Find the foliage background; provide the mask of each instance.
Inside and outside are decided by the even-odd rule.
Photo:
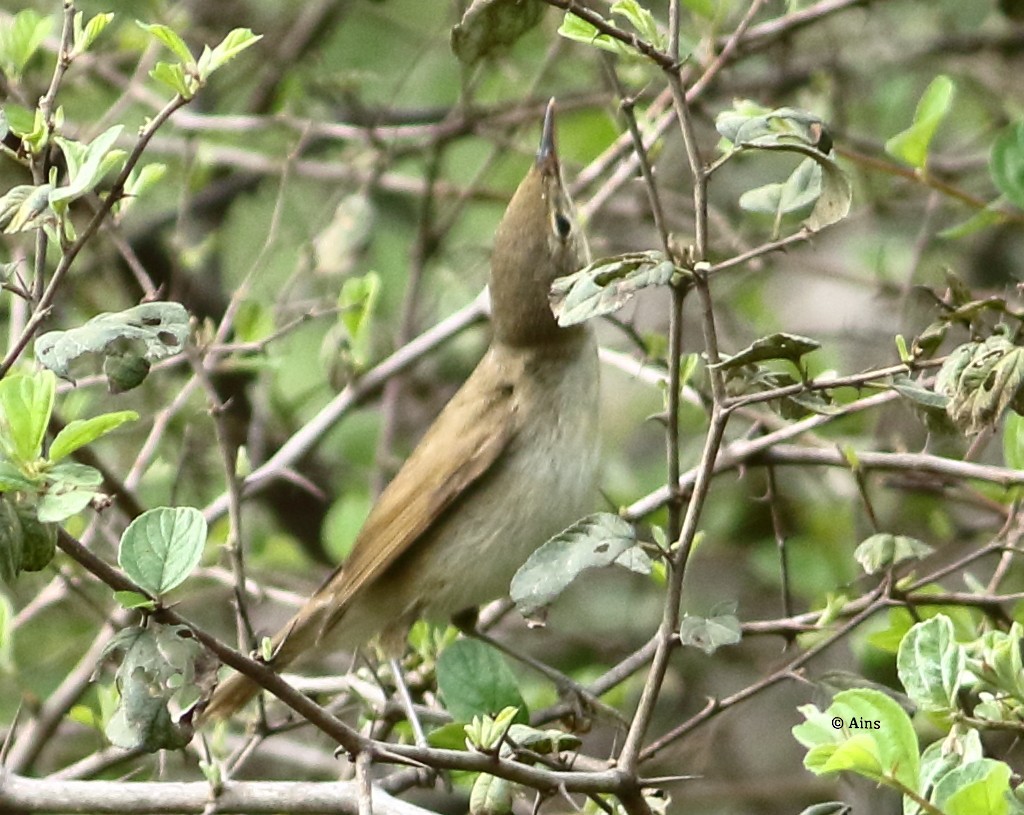
[[[63,419],[130,407],[145,418],[93,447],[110,472],[127,479],[140,506],[209,504],[226,489],[216,424],[258,466],[350,380],[477,296],[486,276],[488,245],[505,203],[531,159],[541,109],[551,95],[557,97],[559,149],[597,257],[659,246],[642,180],[632,171],[621,184],[610,180],[623,155],[605,152],[626,131],[602,52],[556,35],[562,14],[554,7],[508,51],[467,68],[449,50],[449,33],[462,8],[419,0],[177,3],[78,2],[85,14],[115,11],[115,21],[87,56],[74,64],[60,93],[69,131],[86,141],[116,121],[136,128],[157,110],[165,93],[146,74],[161,52],[132,21],[166,22],[196,50],[241,25],[263,35],[159,132],[145,156],[168,165],[166,177],[78,259],[47,327],[75,326],[100,312],[129,308],[145,294],[129,267],[136,260],[167,298],[185,302],[207,340],[227,312],[235,347],[208,370],[224,412],[211,417],[209,396],[183,356],[128,394],[110,397],[94,377],[60,397]],[[809,358],[810,373],[850,373],[899,363],[894,335],[912,337],[935,319],[948,268],[967,281],[976,295],[1016,296],[1023,214],[1005,202],[999,222],[969,234],[942,236],[999,197],[986,163],[995,134],[1022,114],[1020,11],[1013,2],[784,2],[769,1],[693,107],[698,142],[708,158],[718,140],[713,118],[738,98],[813,111],[827,122],[855,192],[851,216],[819,236],[716,276],[712,287],[721,348],[729,354],[776,330],[808,335],[824,346]],[[936,548],[929,570],[991,540],[1002,527],[1016,542],[1016,506],[1001,489],[910,471],[870,475],[863,490],[845,467],[744,467],[717,477],[701,523],[704,536],[687,573],[683,610],[706,615],[723,600],[736,602],[741,621],[783,619],[777,534],[785,540],[793,611],[821,608],[827,592],[865,590],[851,551],[874,530],[917,536]],[[347,550],[373,497],[483,351],[487,329],[478,323],[465,329],[347,413],[272,487],[244,505],[243,535],[250,574],[259,584],[307,593]],[[819,693],[812,684],[787,680],[661,751],[644,774],[700,776],[671,789],[689,813],[790,812],[835,792],[800,766],[802,751],[790,734],[798,705]],[[603,366],[604,508],[625,507],[665,483],[662,390],[637,375],[641,361],[664,365],[669,308],[668,290],[649,289],[599,330],[603,345],[637,361]],[[54,568],[4,589],[13,609],[0,684],[0,721],[9,726],[19,705],[30,714],[80,663],[110,610],[109,595],[60,558]],[[662,593],[654,582],[624,573],[590,574],[561,599],[540,632],[506,618],[497,636],[585,682],[647,642],[660,616]],[[791,636],[754,636],[709,657],[692,648],[676,652],[651,730],[655,736],[779,667],[795,647]],[[793,159],[757,156],[732,163],[714,177],[710,203],[711,261],[724,260],[771,239],[771,219],[740,211],[740,193],[789,174]],[[813,447],[964,455],[968,444],[955,434],[929,434],[910,405],[898,402],[846,417],[799,441]],[[958,92],[920,173],[886,154],[884,141],[909,125],[921,91],[940,72],[953,78]],[[202,571],[177,597],[182,613],[233,640],[223,520],[213,528]],[[101,706],[95,686],[82,686],[28,769],[49,774],[99,749],[100,735],[81,721]],[[238,773],[251,778],[333,777],[327,743],[287,734],[268,741]],[[693,201],[682,141],[674,126],[652,151],[669,229],[683,245],[693,240]],[[812,677],[839,666],[885,683],[894,680],[894,656],[868,642],[888,621],[880,613],[808,666]],[[747,2],[684,1],[683,33],[700,73],[748,9]],[[347,341],[335,307],[342,283],[372,270],[380,275],[379,301],[354,342]],[[621,59],[617,69],[642,121],[662,86],[655,66]],[[56,39],[52,34],[19,83],[6,83],[7,98],[32,105],[49,82]],[[109,556],[124,521],[116,503],[97,520],[84,515],[67,527]],[[104,766],[100,773],[196,778],[193,755]],[[700,460],[706,414],[696,396],[680,409],[683,469]],[[515,668],[532,709],[555,702],[554,690],[526,669]],[[613,723],[598,721],[585,741],[590,755],[608,755],[620,738]],[[684,349],[701,351],[699,303],[689,297],[684,312]],[[794,420],[767,411],[730,427],[729,439]],[[271,598],[254,605],[256,625],[270,631],[289,608]],[[617,688],[606,701],[630,712],[642,685],[642,672]],[[24,306],[5,294],[0,317],[10,338],[24,322]],[[999,464],[999,439],[988,433],[970,455]],[[0,186],[26,183],[21,167],[3,161]],[[31,254],[31,241],[10,238],[5,261]],[[148,467],[128,475],[147,438],[155,444]],[[999,588],[1008,594],[1020,588],[1019,569],[1009,568]],[[0,25],[25,4],[3,8]],[[1019,769],[1018,750],[1000,755]],[[663,509],[643,521],[665,525]],[[983,584],[995,563],[977,566]],[[649,4],[663,22],[666,4]]]

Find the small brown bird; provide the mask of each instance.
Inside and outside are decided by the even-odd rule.
[[[495,235],[489,283],[494,337],[486,353],[465,384],[448,403],[376,503],[359,534],[352,553],[275,637],[273,667],[282,668],[310,649],[325,647],[353,650],[378,635],[389,650],[399,651],[410,624],[421,617],[439,621],[505,594],[515,572],[540,544],[592,510],[598,454],[598,366],[596,344],[589,326],[559,327],[549,307],[548,294],[553,279],[575,272],[586,261],[587,249],[562,179],[554,142],[553,101],[547,108],[537,157],[513,196]],[[236,673],[217,687],[203,715],[206,720],[228,716],[254,696],[258,688],[249,678]]]

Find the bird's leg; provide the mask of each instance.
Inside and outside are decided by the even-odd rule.
[[[395,684],[403,709],[412,729],[415,743],[419,747],[428,747],[429,745],[417,713],[400,663],[397,658],[391,657],[389,661]]]
[[[402,667],[398,658],[392,657],[389,661],[399,699],[412,729],[415,743],[418,747],[426,748],[430,746],[425,734],[406,681]],[[426,787],[433,787],[439,773],[435,770],[430,768],[418,771],[420,785]],[[446,785],[450,783],[446,781]]]

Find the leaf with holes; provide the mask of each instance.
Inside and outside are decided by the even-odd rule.
[[[549,296],[552,311],[561,327],[571,326],[618,310],[640,289],[655,286],[667,285],[678,271],[672,262],[660,251],[645,251],[597,260],[574,274],[559,278],[553,282]]]
[[[189,333],[189,316],[183,305],[173,302],[149,302],[121,312],[100,314],[80,327],[63,331],[53,331],[40,336],[35,343],[36,358],[45,366],[63,378],[73,382],[70,366],[82,357],[93,353],[108,357],[129,357],[150,363],[181,353]]]
[[[802,356],[821,347],[819,343],[811,338],[785,333],[776,333],[757,340],[745,349],[713,366],[725,371],[732,370],[747,365],[763,361],[780,359],[787,360],[798,366]]]
[[[713,654],[718,648],[739,643],[742,637],[740,622],[735,613],[735,603],[727,602],[713,609],[707,618],[686,614],[680,625],[679,633],[681,645],[699,648],[707,655]]]
[[[541,21],[545,5],[537,0],[473,0],[459,22],[451,30],[450,42],[452,51],[463,64],[472,65],[488,56],[504,53],[522,36]]]
[[[550,604],[584,571],[616,563],[636,571],[650,571],[650,560],[638,545],[634,529],[628,522],[611,513],[597,513],[583,519],[549,540],[533,553],[512,579],[510,594],[522,614],[529,615]]]

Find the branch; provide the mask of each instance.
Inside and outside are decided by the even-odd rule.
[[[120,198],[129,176],[156,132],[179,108],[187,104],[189,100],[177,95],[146,125],[116,178],[109,192],[85,228],[62,256],[53,275],[35,308],[34,312],[18,339],[14,342],[0,365],[0,378],[5,375],[24,350],[42,323],[48,316],[58,289],[74,261],[86,244],[98,230],[113,206]]]
[[[358,811],[358,791],[356,782],[225,782],[214,798],[210,784],[204,781],[182,782],[66,781],[28,778],[0,772],[0,811],[11,812],[68,813],[201,813],[209,811],[220,813],[338,813],[342,815],[355,815]],[[395,798],[376,788],[372,794],[375,815],[433,815],[431,811]]]
[[[763,48],[775,41],[838,12],[860,5],[866,5],[869,0],[823,0],[805,8],[752,27],[746,33],[741,42],[742,49],[746,52]]]
[[[757,438],[737,440],[726,446],[716,460],[714,472],[718,474],[733,469],[765,452],[784,441],[790,440],[839,418],[857,412],[886,404],[899,398],[899,394],[894,391],[887,391],[857,401],[847,406],[842,413],[830,416],[814,415]],[[668,488],[663,486],[631,504],[621,512],[622,517],[632,521],[638,520],[665,505],[670,497]],[[687,494],[692,488],[698,471],[695,467],[680,476],[679,487],[683,494]]]

